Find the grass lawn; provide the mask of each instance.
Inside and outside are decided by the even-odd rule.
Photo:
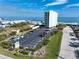
[[[49,38],[50,40],[50,41],[47,46],[46,49],[46,55],[43,57],[39,58],[39,57],[33,59],[57,59],[60,49],[61,40],[62,36],[62,32],[59,32]]]

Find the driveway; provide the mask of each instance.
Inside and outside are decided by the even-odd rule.
[[[70,39],[73,38],[77,38],[74,36],[76,35],[72,35],[71,37],[70,33],[72,32],[74,34],[73,30],[69,27],[67,25],[67,27],[63,29],[63,33],[61,45],[60,51],[58,59],[76,59],[75,54],[75,52],[74,52],[76,48],[77,47],[73,47],[69,45],[75,41],[75,40]],[[76,40],[77,40],[78,39],[76,39]]]

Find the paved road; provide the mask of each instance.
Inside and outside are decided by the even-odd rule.
[[[9,57],[8,57],[1,54],[0,55],[0,59],[14,59]],[[6,52],[5,51],[5,53],[6,53]]]
[[[63,34],[61,45],[60,51],[58,59],[76,59],[74,51],[75,51],[75,48],[70,46],[69,47],[70,42],[74,42],[70,39],[73,37],[77,38],[75,36],[71,36],[70,33],[70,32],[74,32],[73,31],[70,27],[66,27],[65,29],[64,27]]]

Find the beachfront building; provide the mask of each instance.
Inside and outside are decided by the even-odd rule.
[[[50,10],[52,11],[49,11],[45,12],[45,20],[44,18],[45,22],[45,27],[51,28],[52,27],[56,26],[58,23],[58,13],[54,11]]]

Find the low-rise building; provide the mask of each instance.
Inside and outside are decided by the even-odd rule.
[[[12,37],[10,40],[11,45],[12,43],[12,48],[19,48],[20,46],[20,45],[19,41],[20,37]]]

